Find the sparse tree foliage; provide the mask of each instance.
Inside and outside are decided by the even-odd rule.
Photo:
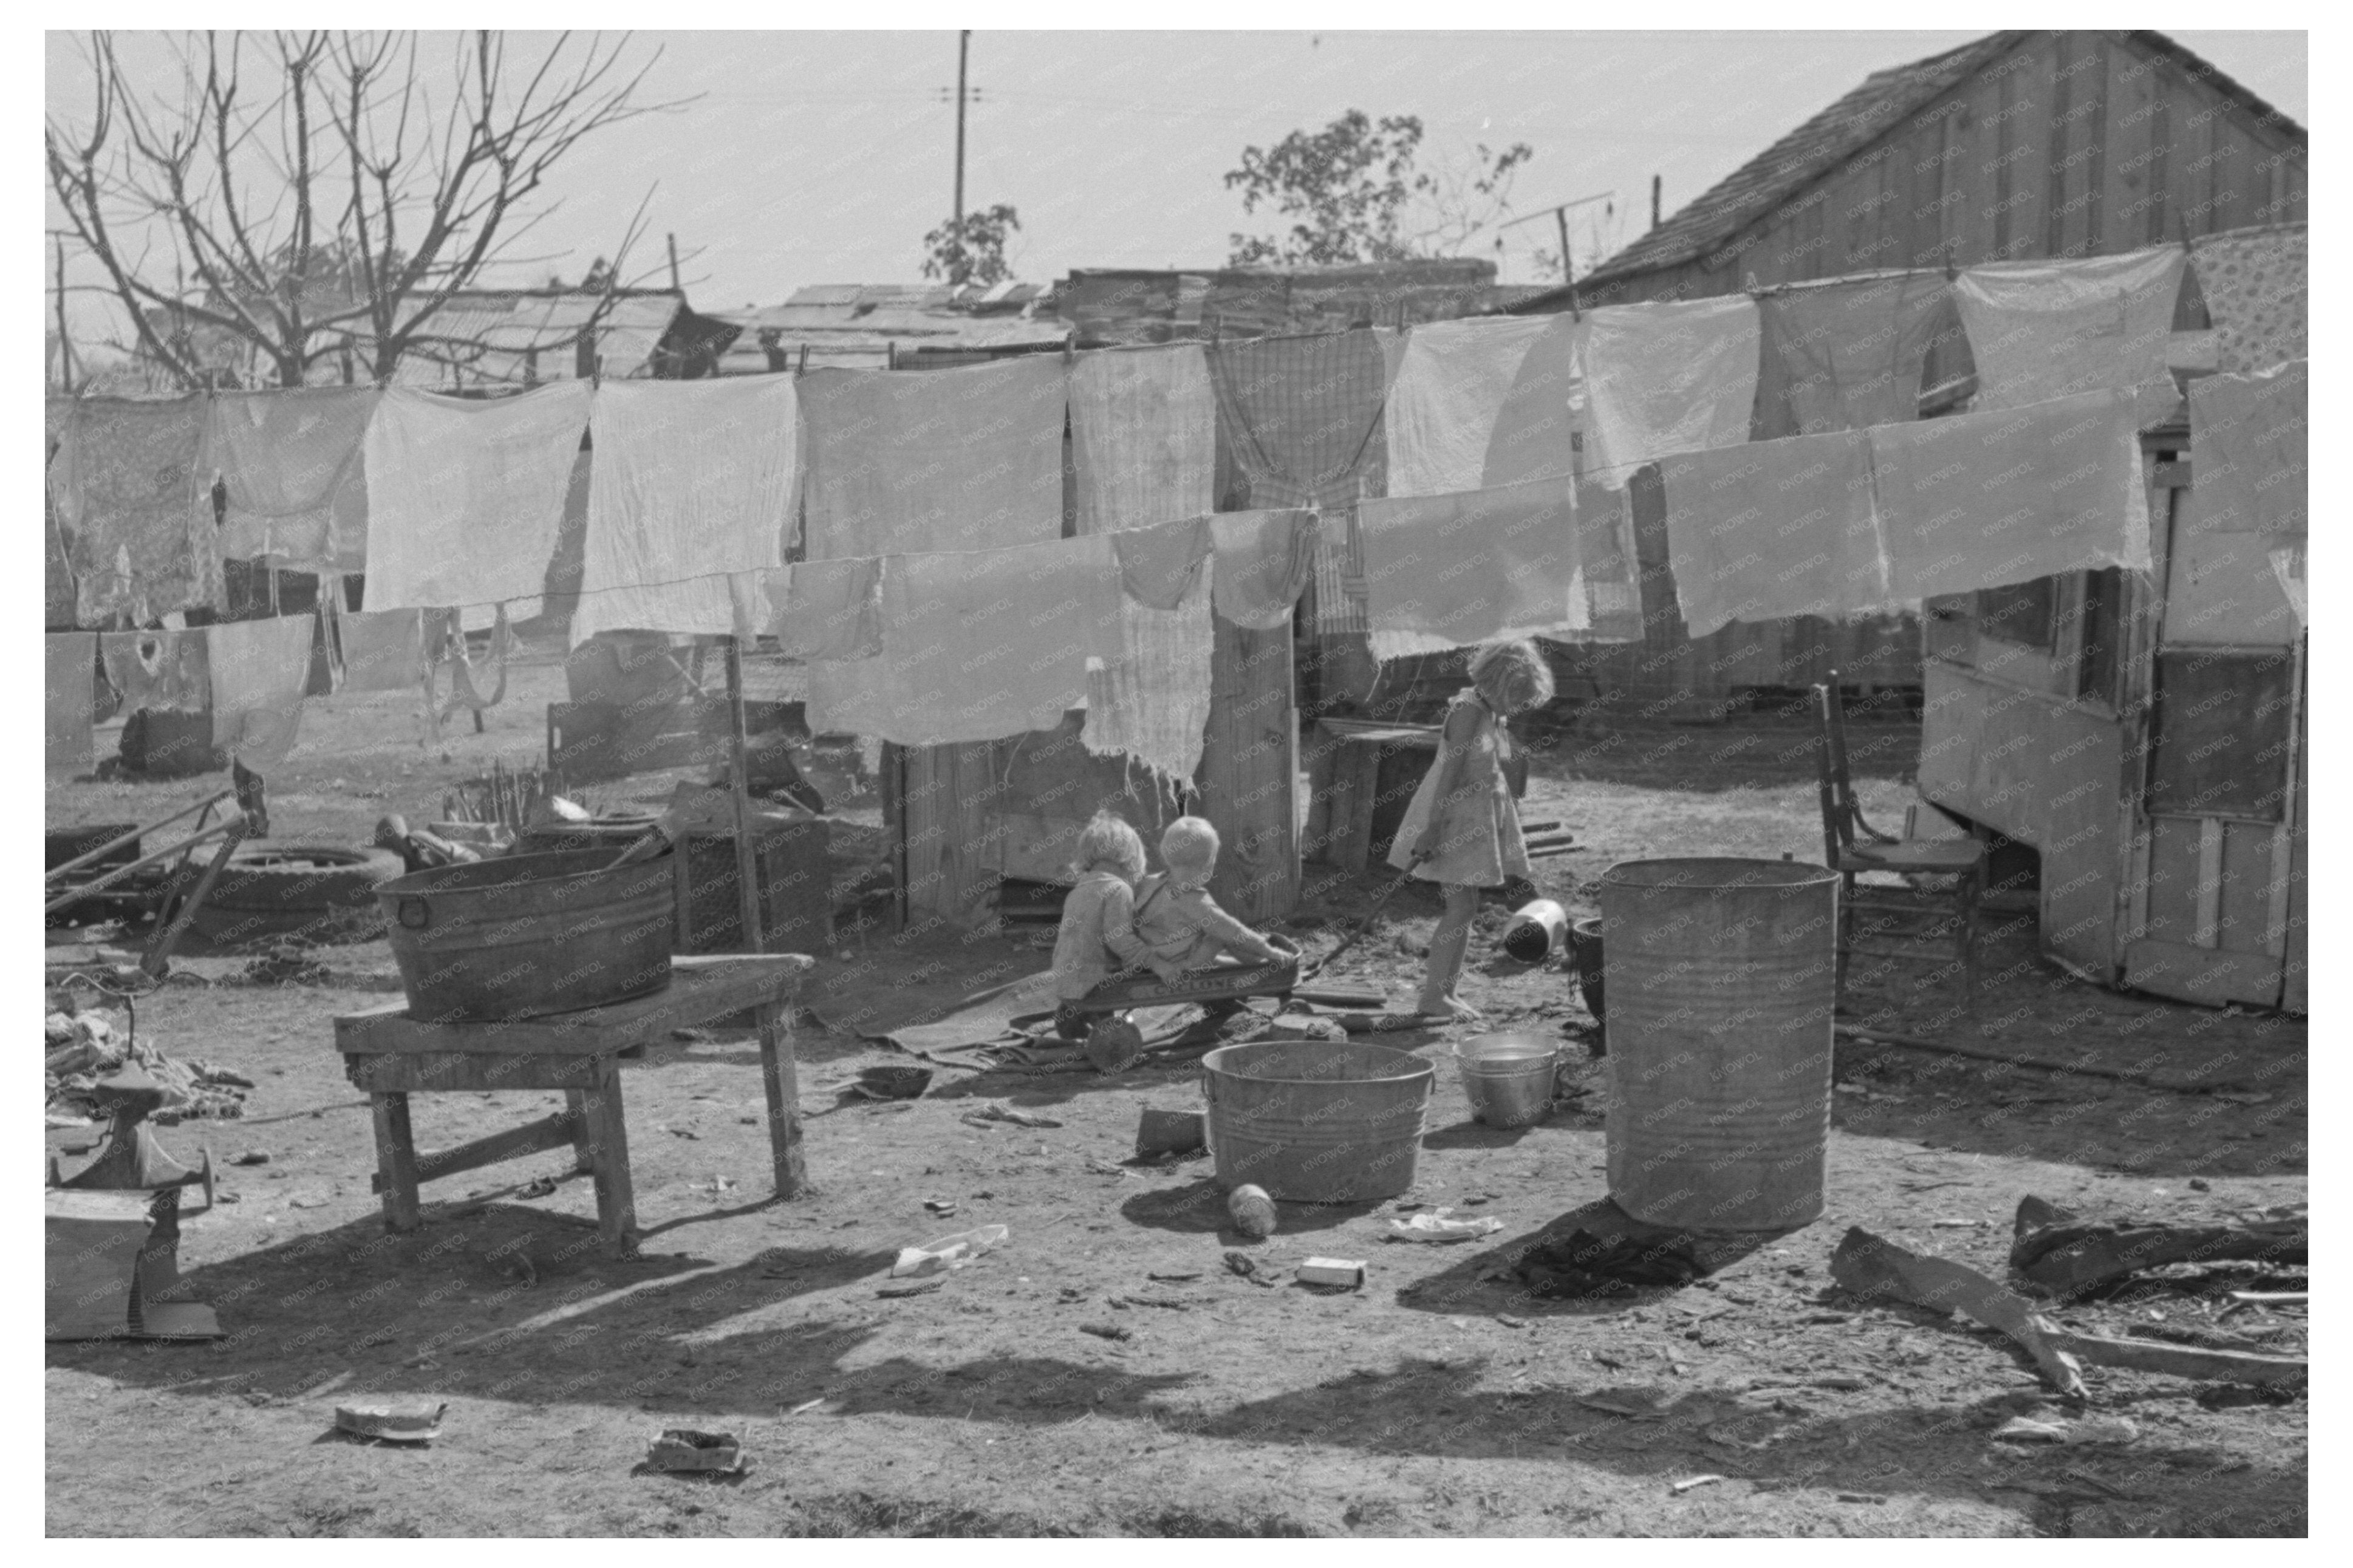
[[[987,288],[1014,276],[1004,253],[1011,233],[1021,228],[1015,205],[998,204],[984,211],[976,211],[936,227],[923,237],[926,257],[922,268],[924,278],[943,279],[954,286],[972,284]]]
[[[1319,132],[1294,132],[1270,148],[1245,147],[1240,167],[1224,175],[1226,186],[1242,191],[1244,212],[1255,214],[1262,205],[1294,222],[1283,237],[1231,235],[1231,264],[1341,264],[1452,255],[1509,208],[1509,191],[1516,170],[1535,155],[1532,147],[1517,142],[1498,152],[1479,143],[1468,161],[1418,167],[1425,129],[1418,116],[1388,116],[1377,121],[1353,108]]]
[[[44,130],[47,172],[71,233],[100,264],[142,353],[193,385],[213,366],[204,342],[231,344],[282,385],[300,385],[319,362],[351,347],[372,377],[385,377],[457,291],[471,286],[552,208],[531,201],[558,162],[592,132],[679,105],[640,103],[637,96],[653,59],[625,68],[625,39],[576,44],[569,34],[513,49],[503,34],[482,30],[426,42],[407,34],[204,35],[179,41],[176,92],[142,91],[129,79],[109,34],[93,34],[84,54],[95,79],[94,109],[84,125],[49,117]],[[613,254],[625,258],[638,225],[633,219]],[[603,282],[617,287],[617,266],[603,268]]]

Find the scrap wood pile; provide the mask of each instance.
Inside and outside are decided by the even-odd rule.
[[[1857,1226],[1850,1229],[1831,1258],[1831,1277],[1849,1294],[1971,1317],[2013,1340],[2060,1393],[2079,1400],[2090,1397],[2082,1373],[2089,1364],[2284,1391],[2308,1381],[2302,1290],[2211,1289],[2213,1265],[2236,1265],[2219,1278],[2242,1279],[2247,1266],[2301,1273],[2308,1259],[2308,1213],[2301,1204],[2197,1226],[2089,1220],[2032,1195],[2018,1208],[2010,1266],[2023,1290],[2011,1289],[1966,1264],[1915,1253]],[[2068,1304],[2119,1295],[2130,1286],[2138,1306],[2159,1295],[2211,1316],[2210,1323],[2132,1322],[2121,1336],[2094,1332],[2052,1314]],[[2234,1331],[2219,1328],[2220,1320],[2256,1306],[2298,1309],[2295,1317]]]
[[[128,1066],[142,1068],[164,1092],[164,1105],[152,1120],[164,1126],[190,1118],[234,1119],[242,1116],[244,1093],[254,1086],[250,1080],[203,1060],[181,1061],[132,1037],[125,1022],[100,1013],[51,1012],[46,1019],[46,1109],[50,1115],[88,1119],[105,1113],[91,1097],[100,1080]]]

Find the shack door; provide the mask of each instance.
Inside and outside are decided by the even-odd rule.
[[[2282,1004],[2297,866],[2293,828],[2299,816],[2304,683],[2298,621],[2271,565],[2265,536],[2207,526],[2193,487],[2172,489],[2169,526],[2158,531],[2164,548],[2147,760],[2136,827],[2137,852],[2124,978],[2131,987],[2201,1004]]]

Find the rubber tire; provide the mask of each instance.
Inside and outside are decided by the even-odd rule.
[[[379,883],[405,874],[406,867],[398,853],[377,847],[254,843],[238,847],[194,918],[193,929],[211,942],[234,943],[269,937],[300,935],[314,941],[365,940],[379,924],[375,889]],[[184,886],[191,892],[206,862],[201,847],[185,870]]]

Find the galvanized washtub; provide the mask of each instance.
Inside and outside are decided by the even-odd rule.
[[[1406,1052],[1376,1046],[1323,1041],[1286,1041],[1227,1046],[1204,1057],[1202,1086],[1209,1105],[1206,1125],[1219,1185],[1257,1184],[1279,1201],[1339,1203],[1396,1196],[1412,1184],[1435,1075],[1431,1064]]]

